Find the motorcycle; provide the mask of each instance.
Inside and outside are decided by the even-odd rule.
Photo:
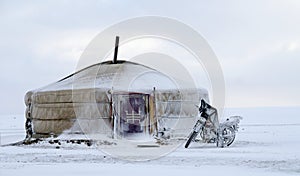
[[[230,146],[233,142],[235,140],[236,132],[237,132],[239,127],[238,125],[242,117],[238,116],[232,116],[228,118],[223,122],[219,124],[217,109],[213,107],[207,103],[202,99],[201,102],[199,109],[200,118],[199,118],[194,126],[192,131],[188,137],[188,139],[185,145],[185,148],[188,148],[191,142],[196,141],[197,136],[200,135],[200,141],[204,142],[205,143],[216,143],[217,147],[221,147],[222,148],[226,146]]]

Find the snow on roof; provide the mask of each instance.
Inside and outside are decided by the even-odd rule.
[[[93,65],[85,68],[58,81],[35,91],[50,91],[63,90],[80,89],[95,88],[107,90],[111,90],[112,89],[118,91],[143,92],[152,91],[154,87],[159,90],[168,90],[189,89],[189,87],[181,87],[184,85],[190,85],[188,84],[182,84],[178,85],[174,79],[158,71],[147,66],[127,61],[119,61],[115,65],[110,62],[104,62]],[[208,92],[204,88],[203,91]]]

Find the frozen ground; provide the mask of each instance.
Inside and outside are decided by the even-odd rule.
[[[194,143],[187,149],[180,147],[175,151],[164,157],[155,160],[144,162],[127,162],[112,158],[106,155],[94,147],[75,144],[56,149],[54,145],[40,145],[12,147],[14,146],[0,147],[0,175],[54,175],[58,174],[71,175],[152,175],[189,175],[187,174],[231,175],[242,174],[243,176],[252,175],[270,175],[274,176],[295,175],[300,175],[300,108],[292,107],[290,108],[260,108],[238,109],[227,109],[225,114],[240,115],[244,117],[241,123],[240,130],[233,145],[227,148],[217,148],[213,145]],[[6,116],[0,116],[1,120],[0,127],[0,141],[2,145],[24,139],[24,119],[22,115],[14,116],[8,115]]]

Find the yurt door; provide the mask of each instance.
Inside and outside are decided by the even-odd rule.
[[[133,138],[149,136],[150,135],[151,127],[149,108],[149,94],[129,93],[131,94],[114,94],[113,98],[114,104],[114,111],[115,116],[114,125],[114,137],[118,137]]]

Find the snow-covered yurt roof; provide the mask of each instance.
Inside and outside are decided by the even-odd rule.
[[[118,63],[113,64],[112,62],[107,61],[90,66],[74,73],[52,84],[46,86],[39,89],[35,90],[40,92],[47,91],[67,90],[74,89],[84,89],[97,88],[110,90],[111,89],[118,91],[141,92],[145,92],[152,91],[154,87],[159,90],[178,89],[183,87],[181,83],[181,87],[170,77],[158,71],[147,66],[127,61],[118,61]]]

